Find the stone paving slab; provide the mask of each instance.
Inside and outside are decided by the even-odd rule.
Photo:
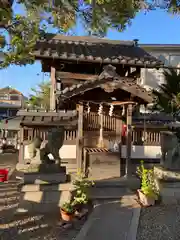
[[[82,229],[75,239],[76,240],[119,240],[136,240],[136,236],[138,225],[139,218],[140,214],[140,207],[134,199],[136,197],[133,195],[123,198],[119,201],[106,201],[100,202],[96,205],[94,210]]]
[[[9,187],[13,187],[14,190],[20,182],[11,181],[11,182],[1,184],[0,187],[1,192],[0,199],[4,200],[0,206],[0,240],[23,240],[27,239],[36,240],[73,240],[76,236],[86,220],[86,217],[74,222],[68,228],[68,224],[62,226],[61,222],[62,223],[59,211],[54,214],[42,215],[44,214],[37,214],[29,215],[31,214],[17,215],[13,215],[18,206],[19,200],[19,194],[16,190],[16,199],[11,199],[15,192],[9,192]]]

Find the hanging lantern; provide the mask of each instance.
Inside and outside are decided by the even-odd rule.
[[[88,102],[87,104],[87,112],[89,115],[90,111],[90,106]]]
[[[113,115],[113,111],[114,107],[115,106],[111,105],[109,111],[109,116],[112,116]]]
[[[99,106],[98,113],[98,115],[101,115],[103,111],[103,107],[101,103]]]

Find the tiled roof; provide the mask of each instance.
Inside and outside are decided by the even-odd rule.
[[[87,91],[91,90],[95,88],[102,87],[102,85],[107,83],[109,84],[116,89],[118,89],[118,88],[130,93],[148,103],[151,103],[153,100],[152,94],[142,87],[134,82],[134,79],[132,79],[125,77],[120,77],[115,71],[116,68],[110,65],[109,65],[104,68],[104,70],[100,75],[97,80],[87,81],[81,84],[75,84],[70,87],[65,88],[62,92],[57,92],[57,95],[59,95],[59,99],[62,101],[73,97],[77,95],[82,94]]]
[[[69,114],[68,112],[63,114],[61,110],[61,112],[49,111],[45,111],[39,110],[41,111],[31,110],[20,110],[17,114],[17,118],[21,119],[20,120],[20,125],[29,126],[27,125],[36,126],[50,126],[48,127],[64,126],[65,128],[74,127],[76,126],[77,122],[77,115],[75,111],[69,111]]]
[[[3,87],[5,88],[0,88],[0,94],[17,94],[22,95],[22,93],[17,90],[10,87]]]
[[[65,60],[77,61],[96,62],[108,64],[125,64],[142,66],[151,67],[158,67],[164,65],[161,61],[152,56],[144,50],[136,45],[134,41],[123,41],[103,39],[88,37],[62,36],[64,35],[53,35],[45,38],[47,40],[39,40],[36,45],[35,50],[33,54],[37,59],[45,58],[49,58]]]

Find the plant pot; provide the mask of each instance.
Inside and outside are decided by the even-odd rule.
[[[147,206],[146,207],[155,205],[155,199],[146,195],[139,189],[137,191],[139,199],[143,206]]]
[[[72,220],[74,216],[74,212],[72,213],[68,213],[62,209],[60,209],[60,213],[61,213],[62,220],[67,221],[67,222],[72,221]]]

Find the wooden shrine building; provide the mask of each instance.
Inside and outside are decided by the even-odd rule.
[[[138,84],[141,68],[159,68],[164,64],[150,55],[138,46],[136,41],[118,41],[86,37],[80,37],[56,35],[48,35],[46,39],[38,41],[34,53],[36,59],[42,61],[42,72],[50,72],[52,85],[51,94],[51,110],[57,111],[62,110],[68,111],[73,110],[78,110],[78,118],[76,148],[77,153],[76,156],[78,167],[86,171],[96,165],[95,170],[98,174],[98,169],[100,169],[105,172],[110,172],[103,178],[118,177],[122,175],[121,169],[120,154],[122,124],[122,120],[126,115],[127,123],[127,156],[125,174],[131,174],[131,170],[129,166],[131,159],[131,135],[132,131],[131,127],[133,111],[137,109],[138,104],[146,104],[153,101],[151,94]],[[119,149],[116,153],[109,149],[109,144],[113,141],[118,143]],[[92,153],[106,155],[104,162],[100,160],[96,155],[93,160],[88,156]],[[115,160],[112,160],[115,154]]]

